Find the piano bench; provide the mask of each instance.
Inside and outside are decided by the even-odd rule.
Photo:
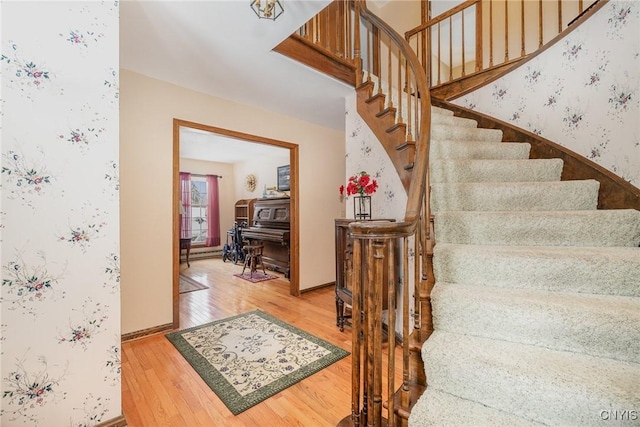
[[[242,248],[245,253],[245,259],[242,274],[244,274],[246,268],[249,267],[250,269],[250,275],[251,277],[258,267],[262,268],[264,274],[266,274],[265,268],[262,259],[264,245],[246,245]]]

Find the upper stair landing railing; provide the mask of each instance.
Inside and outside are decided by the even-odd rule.
[[[405,37],[416,52],[427,72],[431,77],[431,87],[435,87],[474,75],[492,69],[499,69],[515,63],[541,48],[559,34],[580,15],[599,0],[468,0],[434,18],[427,16],[427,22],[405,33]]]
[[[335,57],[342,58],[350,62],[355,62],[355,54],[352,35],[354,30],[353,25],[354,18],[353,11],[353,1],[334,1],[319,13],[306,23],[301,26],[295,34],[317,48],[324,50]]]

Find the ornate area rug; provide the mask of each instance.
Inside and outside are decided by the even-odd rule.
[[[349,352],[258,310],[227,318],[184,330],[167,334],[166,336],[234,415],[238,414],[341,359],[347,356]]]
[[[251,274],[248,271],[243,274],[238,273],[233,275],[235,276],[254,283],[274,279],[278,277],[274,275],[266,274],[260,271],[256,271]]]
[[[179,293],[185,293],[204,289],[208,289],[208,286],[204,285],[189,277],[181,274],[179,276],[180,283],[179,284]]]

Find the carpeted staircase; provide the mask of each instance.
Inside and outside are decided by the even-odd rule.
[[[434,332],[421,348],[427,379],[427,389],[410,413],[409,426],[531,426],[640,425],[640,210],[597,210],[598,181],[561,181],[562,160],[530,160],[528,143],[503,143],[501,131],[477,128],[474,120],[453,117],[449,111],[434,107],[432,115],[431,182],[431,204],[434,216],[435,244],[433,259],[436,283],[432,293]]]

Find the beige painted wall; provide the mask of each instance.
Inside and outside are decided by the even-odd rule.
[[[420,24],[420,20],[421,0],[393,0],[378,2],[376,0],[367,2],[367,7],[375,14],[381,18],[390,25],[404,38],[404,33],[409,30],[414,28]]]
[[[121,69],[120,83],[121,278],[122,334],[131,333],[172,322],[172,199],[173,119],[176,118],[283,141],[299,145],[300,283],[301,290],[332,282],[335,278],[333,223],[343,210],[337,191],[345,176],[343,132],[322,127],[296,119],[210,96],[173,85]]]

